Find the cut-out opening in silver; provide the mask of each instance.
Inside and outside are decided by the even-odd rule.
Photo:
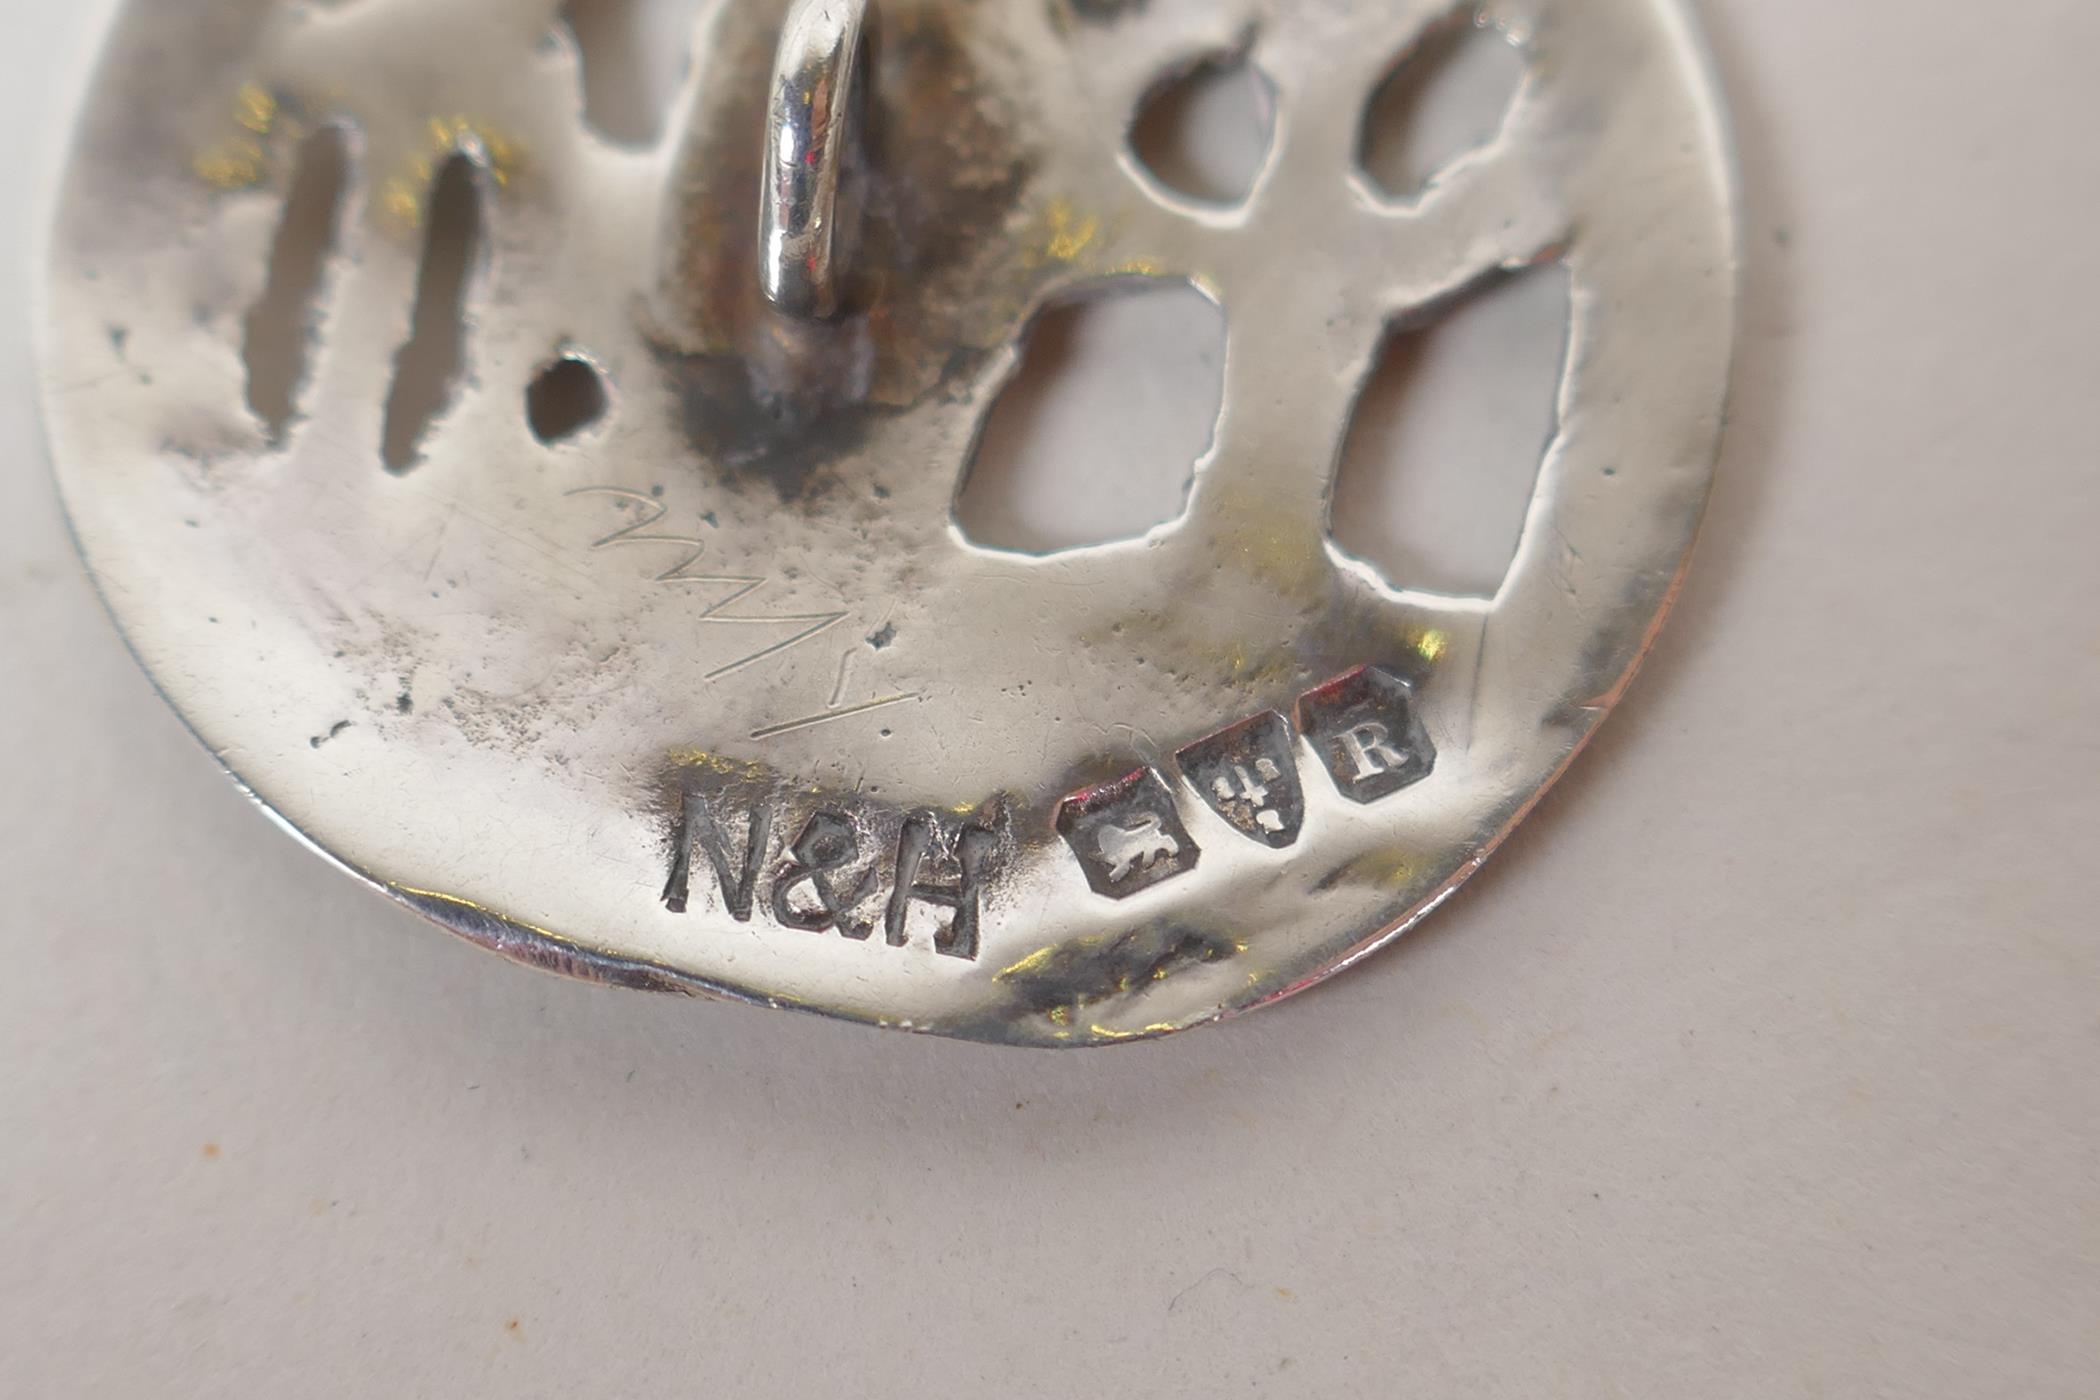
[[[1373,567],[1394,588],[1489,599],[1498,593],[1511,564],[1536,485],[1543,454],[1558,429],[1558,400],[1568,354],[1570,283],[1564,264],[1548,263],[1486,285],[1426,322],[1399,327],[1388,337],[1362,391],[1346,437],[1331,510],[1332,536],[1341,550]]]
[[[1384,196],[1401,201],[1418,196],[1438,175],[1468,153],[1492,142],[1503,126],[1526,77],[1527,58],[1503,30],[1485,22],[1475,9],[1466,5],[1429,30],[1415,46],[1402,55],[1369,97],[1357,155],[1363,176]]]
[[[689,74],[691,35],[705,0],[567,0],[560,17],[576,46],[580,60],[585,123],[613,145],[651,147],[661,139],[677,95]]]
[[[599,423],[609,409],[609,394],[603,377],[596,365],[577,351],[564,351],[540,370],[526,391],[527,422],[537,441],[550,446],[570,440]]]
[[[281,443],[299,414],[298,397],[306,378],[310,344],[317,328],[328,264],[334,252],[350,171],[349,143],[343,130],[329,125],[315,132],[302,144],[270,256],[265,290],[245,320],[243,350],[249,407],[266,426],[272,443]]]
[[[990,410],[968,466],[956,507],[956,520],[968,539],[984,547],[1041,554],[1134,538],[1179,517],[1186,505],[1196,466],[1211,448],[1222,406],[1226,323],[1223,308],[1186,281],[1119,278],[1058,301],[1039,314],[1022,346],[1020,365]]]
[[[1265,163],[1274,137],[1276,100],[1272,84],[1244,49],[1208,56],[1156,85],[1141,105],[1130,132],[1131,150],[1151,176],[1167,189],[1195,202],[1223,206],[1239,205],[1249,197]]]
[[[466,364],[465,302],[483,242],[483,199],[478,169],[472,158],[462,151],[448,159],[437,174],[428,203],[425,245],[418,278],[410,336],[397,357],[395,373],[386,408],[382,451],[386,469],[399,475],[416,466],[425,435],[450,404]]]

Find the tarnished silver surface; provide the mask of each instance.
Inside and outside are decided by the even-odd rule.
[[[858,76],[866,11],[865,0],[794,0],[784,23],[769,100],[766,159],[761,195],[760,272],[767,300],[791,315],[829,317],[839,309],[843,255],[852,235],[842,226],[841,186],[854,141],[854,127],[860,122]]]
[[[124,13],[85,115],[55,237],[43,371],[55,461],[84,554],[138,655],[201,738],[274,814],[342,865],[460,934],[541,966],[638,985],[707,991],[912,1029],[1029,1045],[1087,1045],[1170,1031],[1278,999],[1351,963],[1419,920],[1479,864],[1571,759],[1621,692],[1674,594],[1710,481],[1732,333],[1737,243],[1721,116],[1678,0],[1495,0],[1481,14],[1522,45],[1530,75],[1499,135],[1403,205],[1383,197],[1355,166],[1365,98],[1451,5],[1332,0],[887,0],[869,70],[871,199],[837,320],[783,318],[762,295],[755,236],[779,3],[731,0],[707,12],[689,92],[663,151],[614,149],[579,122],[579,69],[549,0],[198,0],[178,7],[135,0]],[[1329,539],[1330,482],[1354,398],[1387,327],[1491,276],[1551,256],[1569,269],[1574,318],[1558,421],[1512,568],[1491,600],[1395,590]],[[1033,558],[979,547],[954,522],[961,473],[1031,318],[1050,301],[1124,278],[1187,278],[1229,314],[1225,410],[1183,516],[1138,540]],[[1277,96],[1275,145],[1248,201],[1231,209],[1182,202],[1143,172],[1125,143],[1131,115],[1160,75],[1248,45]],[[267,296],[287,189],[318,128],[345,132],[335,248],[319,267],[294,412],[247,386],[242,347]],[[390,430],[434,186],[472,159],[484,241],[459,290],[467,326],[449,405],[422,434]],[[597,366],[611,390],[604,420],[549,446],[527,424],[527,385],[558,359]]]

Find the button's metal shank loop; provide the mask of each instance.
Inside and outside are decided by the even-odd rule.
[[[852,231],[845,227],[842,175],[853,151],[863,36],[868,7],[865,0],[795,0],[783,30],[770,89],[767,139],[761,196],[760,275],[766,300],[787,314],[810,318],[828,318],[837,313]]]

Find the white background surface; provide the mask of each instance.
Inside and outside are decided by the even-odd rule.
[[[2100,209],[2091,0],[1711,0],[1704,6],[1740,127],[1751,210],[1751,278],[1734,425],[1705,543],[1673,627],[1605,736],[1488,870],[1418,936],[1323,990],[1236,1024],[1156,1044],[1066,1056],[1003,1052],[556,982],[442,938],[300,851],[248,808],[137,674],[69,554],[39,446],[20,292],[66,88],[109,6],[7,0],[0,114],[12,136],[0,262],[0,1057],[0,1394],[25,1395],[1663,1396],[2089,1397],[2100,1393],[2100,611],[2093,222]]]

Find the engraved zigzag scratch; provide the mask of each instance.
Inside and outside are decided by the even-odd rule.
[[[699,561],[707,549],[704,541],[694,537],[667,535],[645,535],[640,533],[665,520],[670,509],[655,498],[628,489],[609,487],[586,487],[567,492],[568,497],[600,496],[635,505],[645,513],[642,518],[591,543],[590,548],[595,551],[622,545],[643,544],[666,544],[690,548],[689,553],[673,567],[654,577],[656,582],[673,582],[688,581],[684,571]]]
[[[727,587],[731,591],[711,603],[697,620],[713,626],[801,626],[802,630],[787,638],[706,673],[705,680],[718,679],[789,650],[845,621],[851,615],[845,611],[801,614],[730,615],[726,611],[763,589],[771,580],[765,577],[688,573],[706,553],[706,542],[696,537],[667,534],[644,534],[667,517],[670,509],[654,497],[619,487],[586,487],[567,492],[570,497],[600,496],[637,506],[642,518],[591,543],[593,552],[628,545],[670,545],[688,550],[684,557],[653,579],[657,583]]]
[[[703,617],[703,621],[726,624],[773,623],[782,624],[811,623],[806,629],[785,640],[707,673],[705,679],[710,680],[722,677],[778,654],[821,634],[848,618],[846,612],[833,614],[761,617]]]

